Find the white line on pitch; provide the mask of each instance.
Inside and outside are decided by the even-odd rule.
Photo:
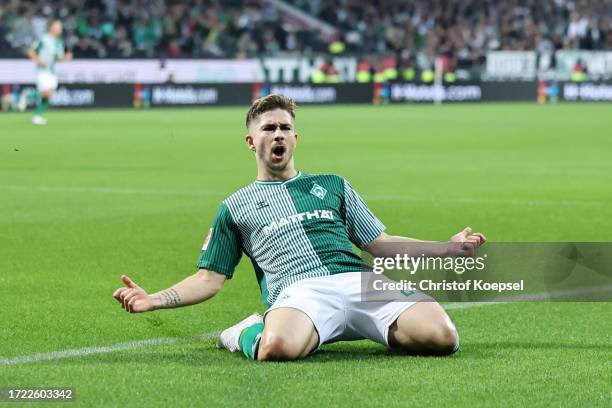
[[[547,300],[573,296],[599,293],[612,291],[612,285],[604,285],[602,286],[595,286],[577,289],[567,290],[561,290],[549,292],[544,292],[501,297],[494,298],[489,301],[483,302],[458,302],[448,303],[443,305],[445,309],[459,309],[483,306],[487,305],[502,304],[514,302],[539,301],[543,301]]]
[[[26,355],[0,359],[0,365],[12,365],[60,359],[74,357],[81,357],[96,354],[110,353],[153,346],[176,344],[183,339],[179,337],[167,337],[163,338],[157,338],[141,340],[119,343],[107,346],[96,346],[52,352],[42,353],[30,355]],[[194,337],[197,340],[205,340],[217,336],[216,332],[204,333]]]
[[[73,357],[80,357],[98,354],[102,354],[137,349],[147,347],[163,345],[170,345],[178,343],[182,338],[177,337],[168,337],[164,338],[157,338],[141,340],[119,343],[107,346],[97,346],[43,353],[5,358],[0,359],[0,366],[14,365],[27,363],[31,363],[43,361],[56,360]],[[502,303],[504,302],[497,302],[481,303],[472,302],[468,303],[455,303],[446,305],[443,307],[451,309],[477,307]],[[200,340],[205,340],[216,336],[217,332],[199,334],[196,338]]]
[[[173,345],[184,339],[177,337],[167,337],[165,338],[156,338],[119,343],[107,346],[97,346],[28,355],[0,359],[0,366],[7,365],[11,365],[61,359],[72,357],[80,357],[97,354],[109,353],[161,345]],[[563,297],[572,295],[598,293],[612,290],[612,285],[605,285],[603,286],[586,288],[582,289],[557,291],[548,293],[540,293],[523,295],[494,299],[488,302],[462,302],[443,304],[444,309],[462,309],[487,306],[492,305],[504,304],[514,301],[529,301]],[[206,340],[217,336],[219,332],[208,332],[194,337],[194,339],[201,340]]]

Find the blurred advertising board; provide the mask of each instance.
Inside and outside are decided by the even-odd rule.
[[[315,71],[327,60],[323,57],[275,57],[269,58],[236,60],[192,59],[179,60],[131,59],[118,60],[106,59],[80,59],[58,63],[56,68],[60,83],[139,83],[162,84],[227,83],[256,83],[309,84]],[[538,79],[565,81],[572,79],[572,75],[578,64],[588,80],[605,80],[612,79],[612,52],[600,51],[560,50],[553,54],[539,54],[534,51],[493,51],[488,53],[481,77],[484,82],[509,81],[534,81]],[[24,84],[33,83],[36,75],[34,62],[25,59],[0,59],[0,83]],[[351,57],[332,57],[331,60],[338,73],[339,83],[355,83],[358,59]]]
[[[78,59],[71,61],[58,63],[56,68],[60,83],[236,83],[243,83],[263,81],[263,73],[260,62],[256,60],[159,60],[145,59],[123,60],[101,59]],[[0,83],[26,84],[35,82],[35,65],[32,61],[25,59],[0,59]]]
[[[466,82],[440,85],[417,83],[397,83],[383,84],[374,88],[374,97],[382,103],[389,102],[393,103],[402,102],[431,103],[437,100],[444,103],[453,102],[477,102],[500,101],[534,101],[536,97],[536,86],[534,81],[519,81],[503,82]]]
[[[274,84],[260,83],[258,84],[253,84],[253,98],[269,95],[267,94],[283,94],[289,96],[298,104],[330,104],[339,103],[343,104],[360,103],[372,103],[373,99],[373,84],[322,84],[318,85],[308,84]]]
[[[289,83],[309,83],[313,72],[325,61],[322,57],[285,57],[236,60],[196,59],[184,60],[172,59],[166,60],[144,59],[115,60],[111,59],[79,59],[58,63],[56,67],[60,83],[230,83],[276,82]],[[35,64],[27,59],[0,59],[0,83],[28,84],[35,81]],[[342,82],[355,82],[357,60],[351,57],[338,57],[332,59]]]
[[[53,106],[72,108],[135,108],[197,106],[248,106],[254,99],[274,93],[288,95],[299,105],[314,104],[370,104],[381,105],[390,104],[482,102],[511,102],[516,101],[545,103],[564,102],[585,102],[612,101],[612,82],[572,82],[554,81],[524,81],[468,82],[435,85],[423,83],[329,84],[272,84],[263,82],[245,83],[194,83],[184,84],[126,83],[97,84],[85,83],[61,84],[49,103]],[[3,110],[24,110],[35,106],[38,95],[33,84],[0,83],[0,94]]]
[[[324,57],[288,57],[284,58],[280,57],[272,58],[261,58],[261,64],[266,81],[272,83],[309,83],[312,75],[315,70],[325,62]],[[332,57],[331,60],[338,73],[341,83],[355,82],[357,67],[357,59],[352,57]]]
[[[584,64],[586,74],[589,79],[607,80],[612,78],[612,52],[577,50],[560,50],[555,53],[556,61],[556,70],[561,79],[570,79],[572,71],[576,64]]]
[[[483,75],[483,79],[494,81],[499,80],[535,80],[537,72],[537,53],[534,51],[493,51],[486,54],[486,68]]]
[[[585,78],[589,80],[608,80],[612,78],[612,51],[562,50],[552,53],[545,53],[539,54],[534,51],[494,51],[487,53],[486,64],[482,79],[489,81],[537,80],[536,79],[567,81],[572,79],[572,74],[576,71],[584,72]]]
[[[562,90],[561,95],[562,100],[567,101],[586,101],[590,102],[605,101],[609,102],[612,101],[612,83],[606,83],[584,82],[578,83],[568,82],[562,84],[561,89]]]

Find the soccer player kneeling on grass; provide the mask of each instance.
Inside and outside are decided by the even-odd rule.
[[[61,36],[63,28],[61,21],[57,20],[53,20],[49,23],[47,32],[36,42],[28,52],[29,58],[36,62],[37,79],[36,80],[37,89],[39,96],[35,112],[35,114],[32,119],[32,123],[36,125],[45,125],[47,122],[43,115],[48,107],[50,99],[58,85],[58,79],[55,70],[55,62],[63,60],[68,60],[72,59],[72,52],[64,53],[64,45]]]
[[[294,129],[294,102],[283,95],[271,95],[254,101],[247,115],[247,147],[255,153],[258,172],[256,180],[225,199],[219,207],[198,261],[199,272],[168,289],[150,295],[125,275],[122,279],[126,286],[116,290],[114,296],[127,311],[134,313],[196,304],[214,296],[231,276],[243,252],[253,263],[267,310],[264,316],[254,314],[220,333],[217,345],[230,351],[242,351],[248,358],[262,360],[293,360],[307,356],[323,344],[343,340],[370,339],[391,348],[400,348],[414,354],[449,355],[459,348],[459,336],[453,324],[441,306],[434,301],[417,302],[426,296],[416,291],[403,301],[367,302],[361,300],[361,273],[365,273],[362,259],[351,249],[353,243],[374,256],[390,256],[388,242],[405,243],[407,254],[417,239],[386,235],[384,226],[374,215],[347,181],[338,175],[315,175],[295,171],[293,155],[298,139]],[[467,228],[454,236],[445,247],[452,256],[470,256],[486,240],[481,233],[471,234]]]

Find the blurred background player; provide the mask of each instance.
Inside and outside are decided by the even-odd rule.
[[[37,41],[33,45],[28,51],[29,58],[36,62],[36,84],[39,95],[35,112],[35,114],[32,119],[32,123],[36,125],[45,125],[47,122],[43,116],[49,104],[49,100],[56,89],[58,85],[58,79],[55,70],[55,63],[59,61],[72,59],[72,52],[64,53],[64,44],[61,38],[63,27],[62,22],[58,20],[50,20],[47,32]]]

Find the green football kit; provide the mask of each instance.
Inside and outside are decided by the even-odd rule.
[[[385,301],[365,301],[363,295],[369,290],[367,282],[373,278],[373,272],[353,250],[352,244],[362,248],[379,236],[386,229],[347,181],[336,175],[317,175],[298,173],[293,178],[283,181],[255,181],[224,200],[218,210],[197,264],[201,268],[212,270],[231,278],[243,252],[251,259],[260,287],[267,314],[277,309],[297,309],[310,318],[318,335],[318,345],[343,340],[369,339],[389,347],[389,330],[401,313],[420,301],[433,301],[428,296],[416,291]],[[238,347],[249,359],[256,359],[265,323],[251,316],[240,323],[246,325],[240,332]]]
[[[55,63],[64,57],[64,44],[61,38],[56,38],[48,34],[44,34],[38,41],[36,41],[32,47],[40,59],[46,63],[46,67],[37,66],[37,73],[45,73],[55,75]]]
[[[58,78],[55,71],[55,65],[57,61],[64,58],[64,44],[61,38],[54,37],[48,34],[44,34],[32,47],[40,60],[46,64],[44,67],[37,64],[36,71],[36,87],[39,93],[43,93],[56,90],[58,86]],[[42,116],[46,110],[49,104],[49,100],[45,95],[41,95],[34,113],[38,116]]]
[[[361,248],[383,233],[385,226],[374,215],[359,195],[344,178],[336,175],[317,175],[298,172],[293,178],[283,181],[256,181],[239,190],[224,200],[219,207],[197,263],[198,267],[214,271],[231,278],[243,252],[250,258],[256,273],[264,303],[269,308],[283,290],[301,280],[363,270],[367,268],[353,249],[352,243]]]

